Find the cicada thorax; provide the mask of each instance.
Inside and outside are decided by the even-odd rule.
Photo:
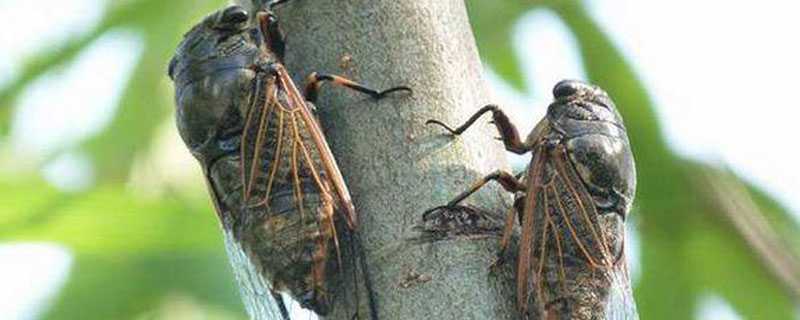
[[[593,222],[586,227],[596,226],[596,230],[580,230],[580,234],[585,234],[587,246],[594,249],[587,254],[593,265],[616,264],[622,255],[624,228],[624,220],[628,213],[635,190],[635,170],[633,157],[623,123],[613,104],[604,92],[594,87],[592,92],[585,97],[564,102],[557,101],[549,107],[548,121],[552,127],[552,134],[558,138],[557,146],[551,149],[553,162],[557,168],[557,181],[553,184],[566,203],[574,207],[572,212],[587,213],[587,221]]]
[[[629,293],[614,293],[613,290],[629,290],[629,282],[624,257],[624,219],[628,212],[635,188],[635,174],[633,160],[624,126],[612,103],[604,92],[587,86],[580,89],[592,91],[569,95],[569,99],[558,99],[549,107],[547,116],[536,128],[531,136],[537,138],[533,159],[545,159],[535,173],[530,171],[527,180],[537,177],[539,185],[528,189],[524,197],[537,199],[532,212],[543,213],[535,217],[533,234],[541,238],[533,248],[534,264],[532,272],[536,274],[539,303],[549,315],[557,315],[557,319],[593,319],[600,315],[608,315],[609,301],[617,299],[610,296]],[[622,301],[633,306],[633,301]]]
[[[277,59],[274,54],[264,50],[266,44],[259,30],[248,26],[248,13],[240,7],[232,6],[210,14],[186,33],[169,65],[169,75],[175,83],[176,122],[179,133],[193,154],[207,170],[212,166],[213,162],[238,150],[237,142],[242,128],[242,116],[240,109],[250,102],[256,72],[252,66],[268,63]]]

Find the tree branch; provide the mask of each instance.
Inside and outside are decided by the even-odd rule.
[[[402,1],[374,0],[340,1],[295,1],[277,9],[288,37],[287,64],[297,81],[314,71],[339,73],[378,89],[407,84],[414,90],[413,97],[396,96],[376,102],[356,93],[334,88],[325,89],[318,104],[322,124],[354,199],[360,218],[360,226],[381,319],[515,319],[511,273],[508,269],[498,277],[489,274],[488,267],[495,257],[498,239],[494,237],[479,239],[460,238],[421,245],[407,242],[419,234],[411,228],[421,220],[421,212],[444,203],[484,173],[506,166],[502,145],[491,140],[494,130],[486,125],[455,140],[441,131],[423,124],[430,118],[456,124],[490,100],[463,1],[456,0]],[[476,199],[484,207],[503,212],[500,193],[494,186]],[[332,319],[349,319],[346,308],[336,307]],[[408,282],[418,274],[423,281]]]

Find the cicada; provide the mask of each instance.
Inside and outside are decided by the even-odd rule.
[[[325,279],[342,267],[339,246],[340,236],[356,236],[357,215],[346,185],[316,118],[313,102],[322,83],[326,81],[364,93],[378,100],[395,91],[411,91],[406,87],[397,87],[380,92],[335,75],[312,73],[302,95],[296,87],[283,64],[285,41],[272,7],[287,0],[271,1],[253,15],[241,7],[234,5],[209,15],[186,34],[170,64],[169,73],[175,84],[177,127],[186,145],[202,166],[216,210],[224,227],[231,230],[263,277],[270,283],[284,316],[289,317],[278,292],[288,292],[304,307],[324,316],[333,306]]]
[[[521,314],[539,319],[638,319],[630,287],[624,252],[624,224],[632,203],[636,185],[634,160],[622,118],[607,93],[598,87],[572,80],[563,80],[552,89],[555,101],[549,105],[546,115],[524,141],[506,115],[495,105],[486,105],[459,127],[453,129],[435,119],[427,122],[443,127],[455,136],[461,134],[487,112],[492,112],[493,121],[507,150],[517,154],[532,153],[532,159],[526,171],[516,176],[501,170],[489,174],[446,205],[428,211],[458,208],[460,202],[492,180],[496,181],[506,190],[516,194],[514,205],[507,216],[497,264],[502,263],[511,237],[515,216],[520,223],[521,233],[517,259],[517,304]]]

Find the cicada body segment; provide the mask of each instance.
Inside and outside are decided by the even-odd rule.
[[[442,126],[453,134],[460,134],[475,122],[482,113],[492,112],[493,121],[507,150],[519,154],[532,152],[532,159],[525,173],[516,177],[508,173],[496,172],[483,178],[447,205],[453,207],[491,180],[497,181],[507,190],[516,194],[514,210],[522,229],[517,257],[517,302],[521,314],[541,319],[638,319],[625,260],[625,221],[635,194],[635,164],[622,119],[608,95],[600,88],[577,81],[566,80],[557,84],[553,91],[555,100],[548,108],[548,112],[523,142],[508,118],[497,106],[489,105],[481,109],[461,126],[453,129],[436,120],[427,121]],[[512,230],[511,220],[507,220],[498,262],[502,262]]]
[[[316,120],[281,64],[281,54],[270,49],[283,39],[270,39],[276,32],[264,29],[275,26],[275,21],[252,25],[252,14],[237,6],[232,6],[210,15],[187,33],[170,65],[169,74],[176,84],[177,126],[183,140],[204,169],[218,213],[226,229],[233,230],[235,236],[275,292],[284,291],[289,293],[305,307],[323,315],[329,312],[332,304],[327,289],[326,281],[339,265],[336,260],[338,243],[337,232],[351,232],[355,230],[337,230],[337,209],[346,207],[338,196],[348,191],[337,191],[334,181],[342,181],[331,176],[339,174]],[[263,17],[275,17],[268,11]]]
[[[554,91],[564,86],[574,88],[572,94],[566,96],[562,88],[561,95],[548,107],[547,123],[560,134],[572,164],[580,176],[581,181],[592,195],[598,207],[606,211],[613,211],[622,215],[627,214],[635,193],[636,183],[635,165],[626,131],[621,117],[609,95],[598,87],[571,80],[565,80],[558,84]]]
[[[243,109],[253,103],[256,78],[255,66],[268,64],[277,61],[276,57],[265,50],[264,39],[258,29],[250,27],[247,21],[247,14],[241,7],[232,6],[211,14],[186,33],[169,65],[169,75],[175,84],[176,120],[178,131],[189,149],[204,167],[209,167],[213,161],[225,154],[238,150],[236,139],[243,128]]]

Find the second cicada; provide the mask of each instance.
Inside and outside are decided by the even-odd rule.
[[[555,100],[548,108],[546,115],[524,141],[503,112],[495,105],[485,106],[458,128],[453,129],[434,119],[427,123],[440,125],[455,135],[461,134],[483,114],[490,112],[507,150],[519,154],[532,153],[532,159],[526,171],[516,176],[504,171],[496,171],[480,180],[445,206],[429,210],[428,214],[437,210],[457,210],[460,202],[492,180],[499,182],[503,188],[516,194],[515,204],[507,217],[498,263],[503,261],[511,236],[515,218],[520,222],[521,234],[517,256],[517,304],[522,315],[534,319],[584,320],[597,319],[638,319],[625,261],[624,246],[625,221],[632,203],[636,185],[634,161],[622,118],[607,93],[597,87],[576,81],[566,80],[557,84],[553,91]]]
[[[279,292],[289,293],[304,307],[322,315],[329,313],[333,305],[326,281],[332,272],[341,271],[340,236],[356,236],[357,216],[347,188],[314,113],[313,103],[322,82],[328,81],[380,99],[390,92],[411,90],[403,86],[379,92],[338,76],[313,73],[301,95],[283,65],[285,43],[272,7],[287,0],[277,0],[266,4],[255,15],[238,6],[231,6],[210,15],[185,35],[170,65],[169,73],[175,84],[178,129],[187,146],[202,166],[219,217],[226,229],[231,230],[262,277],[270,284],[284,317],[289,318]]]

